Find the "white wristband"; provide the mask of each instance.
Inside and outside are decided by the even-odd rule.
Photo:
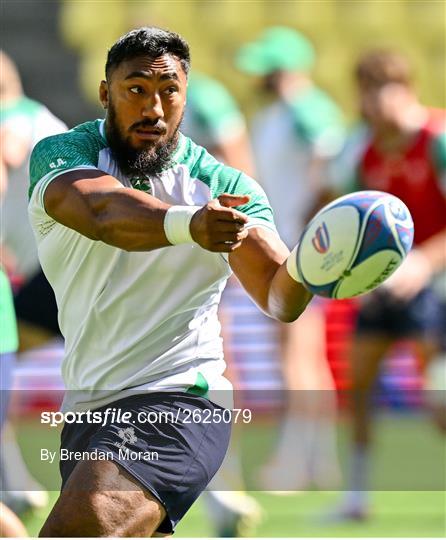
[[[292,279],[299,283],[302,283],[298,273],[297,260],[297,253],[298,245],[296,245],[294,249],[291,252],[286,262],[286,268],[288,273]]]
[[[185,243],[195,243],[190,232],[190,223],[194,214],[202,207],[199,206],[171,206],[165,214],[164,223],[164,230],[168,241],[173,245]]]

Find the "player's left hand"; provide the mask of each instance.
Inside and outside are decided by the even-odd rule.
[[[402,300],[409,300],[416,296],[421,290],[427,286],[431,279],[433,273],[431,264],[427,257],[418,249],[413,249],[407,256],[406,260],[402,264],[388,280],[382,285],[395,297]]]

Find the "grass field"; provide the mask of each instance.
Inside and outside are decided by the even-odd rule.
[[[446,496],[444,490],[439,489],[446,480],[444,440],[437,435],[424,417],[393,417],[386,415],[380,420],[379,443],[376,448],[372,470],[374,477],[396,474],[392,486],[399,491],[391,491],[392,484],[384,491],[375,491],[371,493],[370,519],[361,523],[350,523],[324,524],[322,518],[340,501],[341,493],[309,491],[297,495],[277,496],[258,491],[251,492],[263,508],[264,513],[262,521],[251,535],[262,537],[446,537]],[[35,475],[43,485],[53,490],[59,481],[57,467],[35,467],[39,447],[51,446],[47,433],[35,424],[21,422],[18,431],[25,458],[29,461]],[[206,506],[199,499],[178,527],[175,537],[208,537],[214,534],[211,524],[206,514]],[[266,450],[274,440],[271,431],[262,426],[250,431],[242,443],[245,457],[252,455],[253,448]],[[412,480],[428,478],[426,485],[436,487],[423,489],[423,482],[417,483],[419,491],[403,490],[401,478],[410,474],[410,467],[419,469]],[[36,535],[51,506],[25,518],[26,524],[31,535]],[[339,451],[345,466],[347,461],[345,429],[340,429]],[[51,491],[51,504],[57,499],[57,492]],[[432,484],[434,474],[441,477],[436,484]],[[411,458],[411,452],[417,454],[418,460]],[[57,432],[52,432],[52,437],[57,441]],[[253,472],[247,470],[248,481]]]
[[[320,523],[321,516],[339,500],[337,493],[326,493],[310,492],[295,496],[279,497],[260,492],[251,492],[265,510],[263,520],[252,534],[259,537],[360,537],[446,537],[445,494],[440,492],[373,492],[372,497],[373,507],[371,517],[367,522],[324,525]],[[177,528],[176,537],[208,537],[214,534],[203,503],[198,501]],[[25,516],[25,521],[30,535],[36,536],[47,514],[47,509],[32,515]],[[58,492],[51,492],[51,499],[54,503]]]

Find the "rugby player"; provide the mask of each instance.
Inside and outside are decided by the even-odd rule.
[[[410,338],[424,364],[441,357],[441,350],[445,345],[445,295],[444,280],[446,265],[446,118],[445,110],[429,108],[420,103],[413,87],[410,65],[404,56],[394,50],[368,50],[358,61],[355,72],[361,114],[365,123],[351,138],[340,161],[338,176],[348,181],[340,190],[346,192],[363,189],[380,190],[394,194],[405,202],[413,216],[415,227],[414,247],[401,267],[383,287],[362,298],[355,339],[352,347],[353,432],[354,446],[351,463],[350,484],[338,518],[364,519],[368,512],[367,476],[370,450],[370,411],[369,396],[383,359],[397,339]],[[444,429],[444,406],[434,404],[434,411],[440,428]],[[444,363],[436,370],[440,375],[440,384],[444,393],[445,370]]]
[[[18,321],[19,347],[20,352],[42,345],[60,334],[57,322],[57,308],[53,292],[41,270],[32,231],[27,218],[27,202],[29,157],[33,148],[38,141],[46,137],[66,131],[68,127],[42,104],[30,98],[24,94],[19,73],[16,64],[1,50],[0,59],[2,67],[0,78],[2,110],[0,125],[2,140],[2,159],[6,166],[9,179],[0,208],[2,219],[1,235],[2,247],[2,258],[8,269],[20,282],[20,287],[14,291],[14,305]]]
[[[38,347],[48,345],[49,341],[60,338],[57,316],[57,307],[53,292],[41,269],[34,240],[34,235],[28,220],[27,207],[28,177],[29,159],[33,148],[38,141],[48,136],[66,131],[67,126],[50,112],[47,107],[25,95],[18,69],[13,60],[4,51],[0,50],[0,89],[1,115],[0,122],[2,182],[3,187],[0,205],[1,226],[0,235],[0,263],[14,283],[13,292],[13,309],[17,318],[18,342],[18,362],[22,352]],[[19,514],[31,509],[45,507],[48,503],[48,495],[32,476],[25,463],[11,423],[6,420],[0,443],[0,477],[2,482],[4,502]]]
[[[13,376],[13,370],[15,362],[15,357],[18,346],[18,337],[12,293],[8,278],[0,259],[0,433],[2,432],[7,415]],[[0,537],[22,537],[28,534],[17,515],[4,503],[6,494],[4,478],[0,477],[1,482],[0,517]],[[7,188],[8,176],[3,151],[0,160],[0,203]],[[0,93],[0,98],[4,95]]]
[[[258,89],[271,98],[271,103],[257,111],[251,126],[253,148],[258,179],[264,188],[274,211],[278,233],[290,249],[296,244],[307,220],[312,214],[326,182],[329,164],[341,149],[344,138],[343,116],[339,108],[330,96],[316,85],[311,75],[316,59],[314,47],[307,37],[293,28],[277,26],[265,29],[255,41],[244,44],[236,54],[236,65],[241,71],[256,78]],[[312,303],[303,316],[293,324],[278,324],[279,339],[278,350],[286,395],[286,412],[280,427],[280,434],[274,454],[260,474],[261,487],[275,492],[300,491],[314,485],[322,489],[334,489],[339,483],[339,475],[334,422],[336,411],[335,384],[327,361],[325,338],[326,331],[325,302],[319,299]]]
[[[132,413],[134,421],[130,424],[65,424],[60,445],[67,453],[112,452],[113,460],[61,460],[62,492],[42,529],[41,536],[152,536],[169,534],[219,469],[229,443],[230,423],[198,421],[228,406],[226,394],[231,384],[222,376],[225,368],[216,309],[228,276],[233,272],[262,310],[280,321],[293,321],[301,314],[312,297],[298,281],[295,260],[277,234],[268,200],[256,182],[241,172],[220,163],[178,131],[184,111],[190,58],[188,44],[177,34],[153,27],[133,30],[119,39],[108,52],[105,80],[100,83],[99,95],[107,118],[85,123],[65,133],[42,140],[31,156],[29,216],[36,236],[41,265],[56,294],[60,327],[65,339],[65,356],[62,370],[67,390],[63,411],[115,408]],[[177,422],[144,423],[136,420],[140,412],[174,413]],[[132,452],[159,454],[158,461],[120,459],[118,450],[124,446]]]

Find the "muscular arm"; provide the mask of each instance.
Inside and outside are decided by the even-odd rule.
[[[45,210],[53,219],[66,226],[93,240],[98,240],[127,251],[148,251],[171,245],[167,239],[164,229],[164,219],[169,205],[150,195],[135,189],[123,187],[117,179],[100,171],[84,169],[65,173],[53,180],[46,189],[44,195]],[[218,252],[231,252],[239,248],[247,233],[242,227],[248,220],[246,216],[231,207],[246,203],[249,197],[223,194],[220,198],[226,205],[222,207],[217,200],[209,202],[195,214],[190,224],[190,231],[194,241],[206,250]]]
[[[61,175],[50,183],[44,192],[44,203],[46,211],[53,219],[93,240],[98,240],[128,251],[147,251],[170,245],[164,231],[164,217],[170,205],[138,190],[123,187],[117,179],[100,171],[78,170]],[[284,263],[290,252],[276,234],[260,227],[243,229],[248,217],[231,207],[246,203],[250,197],[233,195],[221,195],[218,201],[211,201],[197,212],[191,222],[191,233],[195,241],[203,248],[213,251],[230,253],[229,263],[244,287],[261,309],[272,317],[286,322],[294,320],[303,312],[312,295],[289,276]]]
[[[297,319],[313,296],[300,284],[290,277],[286,269],[285,262],[289,254],[288,249],[276,234],[263,228],[255,227],[250,229],[248,236],[243,242],[240,248],[230,254],[229,259],[231,267],[245,289],[261,309],[270,316],[284,322],[290,322]]]
[[[170,245],[165,235],[163,224],[165,214],[170,205],[164,203],[154,197],[134,189],[126,188],[115,178],[100,171],[86,170],[79,170],[66,173],[53,180],[46,189],[44,196],[44,203],[46,211],[53,219],[93,240],[100,240],[106,243],[128,251],[138,251],[151,250]]]

